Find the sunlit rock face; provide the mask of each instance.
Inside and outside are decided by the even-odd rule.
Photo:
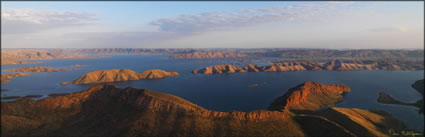
[[[141,73],[138,73],[133,71],[129,69],[115,69],[113,70],[102,70],[98,71],[90,72],[83,76],[71,82],[63,82],[60,84],[90,84],[97,83],[114,82],[118,82],[135,80],[144,79],[158,79],[168,77],[177,76],[180,74],[176,72],[168,72],[159,69],[147,70]]]
[[[295,110],[315,110],[326,106],[330,106],[334,105],[342,100],[342,94],[350,92],[350,88],[348,86],[341,84],[328,84],[328,85],[317,82],[308,81],[295,87],[290,89],[282,96],[277,98],[269,107],[270,110],[278,110],[283,111],[284,109]]]

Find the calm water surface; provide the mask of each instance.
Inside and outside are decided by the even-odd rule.
[[[42,60],[43,64],[27,64],[2,66],[1,70],[2,74],[10,72],[6,71],[11,68],[31,66],[46,66],[54,68],[67,68],[71,65],[79,64],[88,66],[82,67],[77,67],[73,70],[58,72],[36,73],[26,77],[18,77],[13,79],[7,84],[1,84],[1,88],[10,90],[0,94],[3,96],[22,96],[30,94],[41,94],[46,96],[51,93],[56,93],[73,92],[83,90],[92,85],[59,85],[60,82],[68,81],[72,81],[89,72],[97,70],[120,69],[131,69],[137,72],[142,72],[148,69],[160,69],[179,72],[181,76],[154,80],[143,80],[115,83],[117,85],[123,88],[129,86],[149,89],[160,92],[169,93],[184,98],[197,104],[205,108],[220,111],[229,111],[233,110],[246,111],[261,109],[266,109],[269,104],[277,97],[283,95],[288,89],[306,81],[316,81],[328,84],[335,84],[342,83],[347,85],[353,90],[345,96],[343,102],[336,105],[341,107],[382,110],[390,113],[407,124],[409,128],[423,131],[424,125],[424,116],[418,113],[417,108],[405,106],[378,104],[376,101],[379,92],[385,91],[401,101],[410,102],[415,102],[421,98],[421,95],[410,86],[417,80],[424,78],[424,71],[353,71],[346,72],[328,71],[271,72],[243,73],[210,75],[194,74],[190,73],[194,69],[199,69],[207,66],[225,63],[239,63],[242,65],[248,64],[235,61],[212,60],[168,59],[168,55],[114,55],[108,58],[88,59],[70,59]],[[264,65],[270,63],[270,61],[250,62],[254,64]],[[252,84],[260,84],[256,87],[251,87]]]

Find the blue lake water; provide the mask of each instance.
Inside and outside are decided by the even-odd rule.
[[[168,71],[179,72],[180,76],[154,80],[143,80],[114,83],[114,84],[123,88],[129,86],[148,89],[171,94],[184,98],[208,109],[220,111],[229,111],[233,110],[246,111],[265,109],[276,98],[284,94],[288,89],[306,81],[315,81],[327,84],[337,84],[342,83],[347,85],[353,90],[345,96],[343,101],[336,106],[341,107],[381,110],[391,113],[392,115],[406,123],[408,127],[418,130],[423,131],[424,125],[424,116],[418,113],[417,108],[405,106],[379,104],[376,102],[379,92],[387,92],[397,99],[407,102],[415,102],[423,97],[410,86],[416,81],[424,78],[424,71],[347,71],[343,72],[335,71],[309,71],[287,72],[263,72],[208,75],[196,74],[190,73],[194,69],[199,69],[207,66],[226,63],[238,63],[242,65],[248,64],[235,61],[211,60],[207,61],[187,59],[167,59],[168,55],[114,55],[108,58],[86,59],[68,59],[42,60],[40,64],[27,64],[2,66],[1,70],[2,74],[7,73],[8,69],[19,67],[34,66],[46,66],[54,68],[67,68],[71,65],[79,64],[88,66],[73,68],[77,70],[72,70],[61,72],[56,72],[36,73],[26,77],[19,77],[12,79],[8,84],[1,84],[1,88],[10,90],[0,94],[3,96],[22,96],[30,94],[41,94],[46,96],[51,93],[68,93],[83,90],[88,88],[92,85],[60,85],[61,82],[74,80],[87,73],[98,70],[119,69],[129,69],[139,72],[149,69],[162,69]],[[269,63],[264,61],[251,63],[262,65]],[[251,87],[252,84],[260,84],[256,87]]]

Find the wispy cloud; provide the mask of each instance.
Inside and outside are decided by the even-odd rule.
[[[284,6],[268,8],[246,9],[239,10],[230,12],[226,11],[210,12],[201,13],[197,14],[189,14],[183,15],[173,18],[164,18],[156,20],[150,23],[152,25],[158,26],[161,31],[182,32],[188,32],[208,30],[222,28],[238,27],[243,26],[279,21],[286,22],[295,21],[313,17],[338,8],[342,8],[348,6],[352,4],[352,2],[323,2],[325,3],[307,4],[302,4],[290,6]]]
[[[401,32],[405,32],[409,30],[408,27],[404,26],[398,26],[396,27],[388,27],[374,28],[369,30],[369,31],[376,32],[394,32],[398,31]]]
[[[178,37],[182,35],[181,33],[167,32],[85,32],[81,33],[69,33],[62,36],[67,39],[74,40],[74,44],[88,45],[88,44],[94,47],[127,47],[152,46],[162,41],[172,39]]]
[[[2,29],[2,34],[12,34],[29,33],[38,32],[44,30],[64,27],[71,26],[86,25],[92,23],[96,20],[96,14],[90,13],[77,12],[69,11],[57,11],[47,10],[27,9],[23,9],[9,8],[2,11],[1,15]]]

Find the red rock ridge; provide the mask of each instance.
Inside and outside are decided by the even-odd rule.
[[[344,93],[350,92],[350,88],[345,85],[341,84],[330,84],[326,85],[318,82],[307,81],[307,82],[290,89],[282,96],[276,99],[269,107],[270,110],[282,110],[286,109],[293,110],[315,110],[321,107],[333,105],[341,101],[342,95]]]

